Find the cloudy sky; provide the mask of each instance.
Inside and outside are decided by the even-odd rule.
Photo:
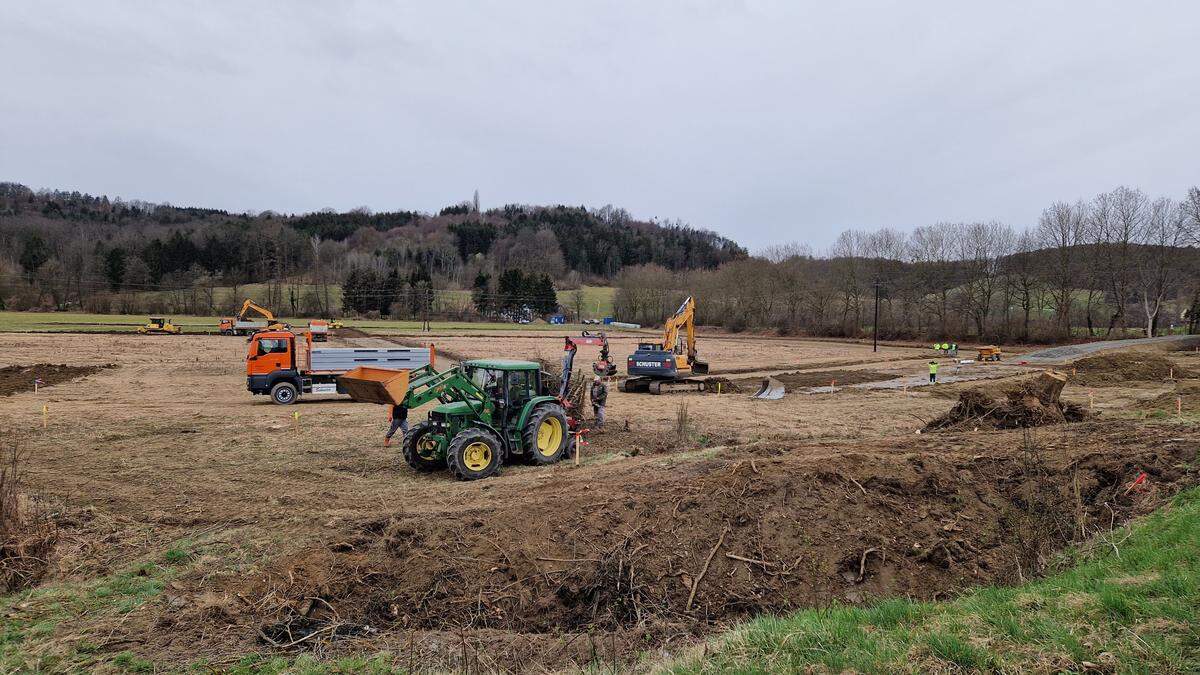
[[[753,248],[796,239],[824,249],[844,227],[912,226],[944,220],[998,219],[1016,226],[1030,224],[1051,200],[1087,197],[1122,183],[1177,197],[1200,180],[1200,2],[828,2],[649,2],[499,1],[379,2],[23,2],[0,0],[0,59],[5,65],[0,94],[0,181],[234,210],[310,211],[326,207],[434,210],[480,192],[484,207],[508,203],[618,204],[641,218],[679,219],[732,237]]]

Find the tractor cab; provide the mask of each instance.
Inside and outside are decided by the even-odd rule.
[[[540,368],[537,363],[526,361],[503,359],[483,359],[463,362],[464,372],[474,385],[486,394],[496,407],[497,427],[507,426],[510,418],[521,413],[526,404],[535,397],[541,395]]]

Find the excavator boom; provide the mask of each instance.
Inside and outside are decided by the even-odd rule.
[[[271,311],[255,303],[250,299],[246,299],[237,315],[238,321],[243,321],[247,319],[247,315],[252,311],[258,314],[271,324],[275,321],[275,316]]]

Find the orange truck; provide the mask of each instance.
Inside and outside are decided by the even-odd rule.
[[[313,348],[311,332],[299,334],[282,330],[267,330],[256,333],[250,338],[246,362],[247,389],[253,394],[269,395],[276,404],[285,405],[295,403],[302,395],[317,394],[347,394],[338,382],[338,377],[358,367],[367,367],[397,370],[411,370],[436,363],[436,351],[433,345],[419,348],[399,347],[375,348]]]
[[[308,332],[311,334],[314,341],[327,341],[330,328],[329,322],[325,320],[314,319],[309,321],[308,326]]]

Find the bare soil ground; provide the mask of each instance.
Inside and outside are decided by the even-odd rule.
[[[113,367],[111,363],[100,366],[75,366],[60,364],[39,363],[31,365],[11,365],[0,368],[0,396],[9,396],[15,393],[25,391],[33,391],[38,388],[47,387],[85,377],[101,370],[106,367]]]
[[[917,391],[855,390],[758,402],[743,394],[609,395],[609,427],[592,438],[579,466],[507,467],[498,478],[461,484],[445,474],[417,475],[381,444],[387,411],[341,399],[315,399],[284,408],[244,391],[244,338],[0,334],[0,366],[65,361],[76,367],[117,365],[33,394],[22,391],[0,401],[0,430],[28,451],[26,488],[59,505],[60,541],[42,585],[84,582],[183,550],[188,561],[153,600],[125,613],[82,612],[56,624],[37,649],[70,651],[80,643],[116,645],[166,666],[230,665],[246,654],[392,652],[399,667],[563,668],[598,660],[630,664],[645,650],[682,648],[751,614],[894,594],[933,599],[979,583],[1009,583],[1037,573],[1047,556],[1083,526],[1118,524],[1195,481],[1200,428],[1195,422],[1136,418],[1130,411],[1174,386],[1150,381],[1097,401],[1088,421],[1025,430],[918,433],[952,404],[934,387]],[[918,374],[926,357],[919,350],[803,340],[715,336],[702,344],[714,370],[752,368],[769,371],[851,369]],[[460,355],[559,358],[561,336],[437,338],[438,346]],[[1141,470],[1150,475],[1150,491],[1124,491]],[[48,608],[33,603],[12,610],[33,621]],[[1070,383],[1063,397],[1079,401],[1089,390]],[[49,429],[42,430],[42,404],[49,408]],[[690,422],[676,431],[683,403]]]

